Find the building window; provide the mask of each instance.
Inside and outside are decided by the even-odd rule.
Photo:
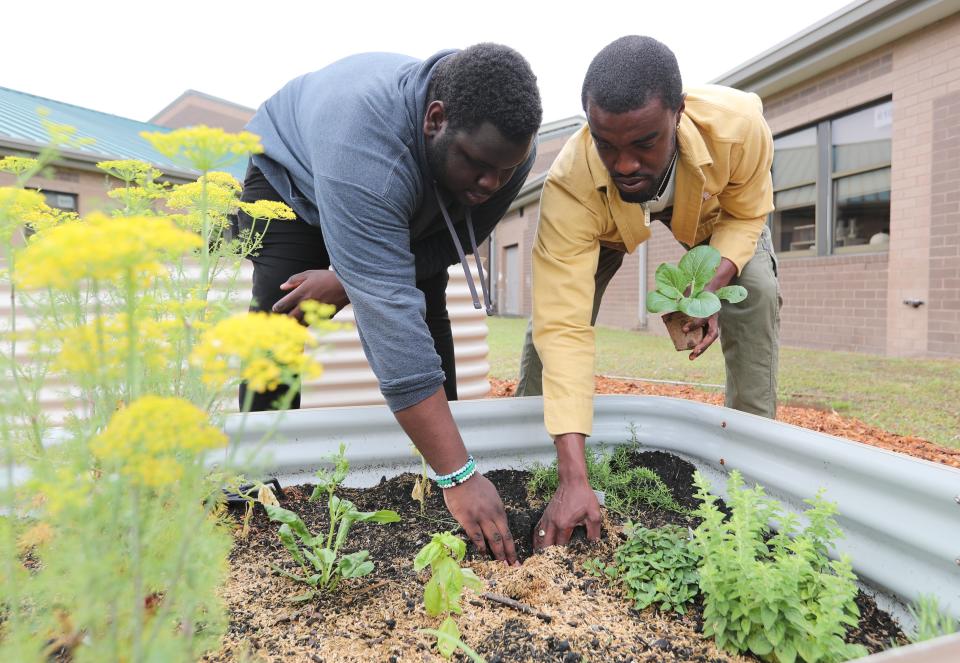
[[[78,212],[78,194],[43,190],[38,190],[45,198],[46,204],[51,207],[70,212]]]
[[[889,245],[892,102],[886,101],[775,138],[773,173],[775,211],[770,218],[776,249],[780,254],[799,255],[826,255],[841,253],[886,251]]]
[[[777,138],[774,142],[773,178],[775,211],[772,220],[775,246],[777,253],[809,254],[814,255],[816,251],[815,239],[817,164],[817,127],[810,127]]]
[[[892,102],[886,102],[836,119],[831,122],[832,205],[833,221],[832,248],[835,253],[886,250],[889,244]]]

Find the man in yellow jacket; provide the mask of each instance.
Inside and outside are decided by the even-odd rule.
[[[523,355],[517,396],[544,394],[545,426],[556,442],[560,484],[537,529],[534,543],[538,547],[567,543],[575,525],[585,525],[589,539],[599,537],[600,509],[586,478],[584,447],[592,428],[595,348],[593,328],[604,289],[628,253],[649,238],[651,218],[662,220],[685,248],[707,243],[720,251],[722,262],[708,290],[736,283],[745,287],[749,296],[739,304],[725,304],[720,313],[687,325],[704,327],[704,339],[689,355],[695,360],[720,336],[727,370],[726,406],[769,417],[775,416],[780,301],[775,258],[765,217],[773,210],[771,171],[773,143],[758,96],[714,85],[683,91],[677,60],[668,47],[649,37],[628,36],[611,43],[593,59],[583,85],[582,100],[589,124],[571,137],[551,167],[542,192],[539,223],[533,253],[533,318]]]

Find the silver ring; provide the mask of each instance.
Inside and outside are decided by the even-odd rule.
[[[544,538],[546,534],[545,530],[541,529],[540,529],[538,533],[538,535],[542,538],[543,536]]]

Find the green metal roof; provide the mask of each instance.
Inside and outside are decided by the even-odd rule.
[[[27,152],[36,151],[50,141],[37,109],[44,108],[50,111],[47,120],[76,127],[76,137],[94,139],[94,144],[62,150],[64,156],[76,160],[94,163],[105,159],[137,159],[151,164],[171,176],[183,178],[195,177],[200,173],[192,172],[174,163],[158,152],[140,135],[140,131],[169,132],[170,128],[118,116],[6,88],[0,86],[0,147]],[[246,160],[242,160],[226,170],[242,182],[245,172]]]

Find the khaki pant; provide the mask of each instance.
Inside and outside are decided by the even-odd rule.
[[[780,308],[782,302],[777,277],[777,262],[769,229],[765,226],[759,239],[754,257],[745,265],[740,275],[730,282],[745,287],[748,292],[747,299],[737,304],[724,303],[719,317],[720,341],[726,367],[726,385],[725,406],[769,418],[775,418],[779,345]],[[542,364],[533,344],[531,322],[527,329],[521,357],[520,375],[516,396],[542,395]],[[601,246],[596,276],[596,285],[591,324],[595,324],[604,291],[623,261],[624,253]]]

